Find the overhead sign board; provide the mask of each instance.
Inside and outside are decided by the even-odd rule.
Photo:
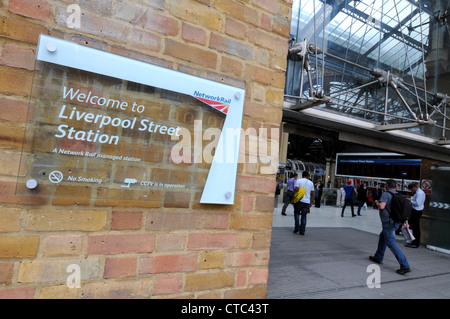
[[[193,203],[234,204],[236,180],[245,91],[239,88],[219,83],[84,46],[41,34],[39,42],[16,194],[58,197],[89,197],[97,201],[106,200],[133,200],[172,203]],[[234,134],[225,134],[229,130]]]
[[[336,167],[335,176],[351,176],[364,178],[387,179],[403,180],[408,179],[408,180],[419,181],[420,175],[421,159],[406,156],[402,154],[394,153],[338,153],[336,156]]]

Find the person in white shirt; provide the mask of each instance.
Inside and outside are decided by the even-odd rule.
[[[408,189],[415,193],[411,200],[412,206],[412,210],[411,215],[408,221],[414,236],[415,240],[410,243],[405,245],[406,247],[417,248],[420,246],[420,238],[421,234],[420,227],[420,219],[424,208],[424,204],[426,196],[423,190],[419,188],[418,183],[411,183],[408,185]]]
[[[301,236],[305,234],[307,218],[307,214],[310,212],[310,208],[314,199],[314,185],[309,178],[310,174],[306,170],[302,174],[302,178],[295,181],[294,188],[294,192],[297,192],[301,187],[305,186],[306,190],[305,194],[301,200],[294,204],[294,213],[295,227],[293,232],[295,233],[299,232]]]

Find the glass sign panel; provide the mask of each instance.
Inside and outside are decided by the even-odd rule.
[[[193,202],[223,204],[233,204],[237,171],[240,131],[242,122],[244,90],[79,45],[59,39],[41,35],[33,82],[16,194],[22,195],[85,198],[93,199],[99,205],[115,205],[117,201],[146,201],[148,207],[158,207],[162,201],[166,207],[188,207]],[[231,128],[238,134],[227,140],[222,132]]]

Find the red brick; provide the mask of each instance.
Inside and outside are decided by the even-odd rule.
[[[0,290],[0,299],[33,299],[35,291],[35,287],[28,287],[24,288],[8,289]]]
[[[198,234],[189,234],[188,241],[188,249],[193,250],[223,249],[230,249],[238,247],[238,240],[239,238],[237,233],[200,233]]]
[[[206,45],[206,31],[202,29],[195,27],[185,23],[183,23],[182,27],[182,31],[181,35],[184,40],[202,45]]]
[[[228,254],[227,261],[227,265],[231,266],[232,267],[246,267],[254,265],[255,256],[255,252],[253,251],[241,251],[237,252],[233,252]]]
[[[221,214],[216,214],[210,213],[212,214],[206,214],[205,218],[204,227],[206,229],[224,229],[228,228],[229,222],[229,215],[225,213]]]
[[[166,38],[165,41],[165,47],[164,54],[186,61],[194,63],[205,67],[212,68],[216,68],[217,62],[217,54],[214,52],[208,51],[204,49],[188,45]]]
[[[160,213],[157,212],[153,213],[148,213],[147,217],[146,230],[188,230],[201,229],[202,225],[203,215],[201,214],[175,213]]]
[[[261,27],[269,31],[271,30],[271,23],[272,21],[269,15],[263,13],[262,15],[261,13]]]
[[[131,45],[134,47],[157,52],[161,49],[161,37],[152,33],[137,29],[133,29],[131,35]]]
[[[236,285],[237,287],[244,286],[246,285],[247,277],[247,270],[238,270],[237,274]]]
[[[182,275],[175,275],[173,276],[164,276],[158,277],[154,279],[153,291],[153,295],[157,295],[172,294],[181,292],[183,281]]]
[[[261,193],[269,193],[271,194],[275,192],[276,182],[275,178],[252,177],[246,176],[239,176],[238,174],[237,181],[237,191],[243,191]]]
[[[269,263],[270,256],[270,252],[269,250],[266,250],[262,251],[255,251],[255,257],[254,264],[258,266],[267,266]]]
[[[174,192],[166,191],[164,199],[164,207],[171,208],[189,208],[190,204],[190,200],[191,194],[187,192]]]
[[[88,241],[88,254],[113,254],[136,253],[147,253],[152,252],[154,248],[156,235],[152,234],[122,234],[120,235],[90,235]]]
[[[166,234],[159,234],[157,240],[156,246],[156,250],[159,252],[166,251],[179,251],[184,250],[186,241],[186,234],[170,233]]]
[[[4,44],[2,47],[2,55],[0,59],[0,64],[6,65],[12,67],[21,68],[29,70],[33,70],[35,62],[35,50],[29,48],[25,48],[10,44]]]
[[[182,272],[186,272],[195,271],[197,267],[197,254],[191,253],[187,254],[165,255],[146,257],[142,257],[140,261],[139,274],[153,273],[161,273]]]
[[[3,284],[9,284],[13,281],[12,280],[14,265],[13,263],[0,263],[0,285]]]
[[[266,233],[261,233],[257,232],[259,233],[254,233],[252,239],[252,248],[257,248],[255,249],[262,248],[266,248],[270,247],[271,241],[271,234],[270,232]]]
[[[108,17],[101,16],[84,12],[80,22],[82,27],[83,33],[88,34],[95,35],[102,38],[112,40],[121,43],[125,43],[128,39],[129,29],[128,25],[124,24],[120,21],[113,20]],[[71,13],[66,12],[68,6],[64,6],[60,7],[55,7],[55,19],[57,26],[67,28],[67,20]]]
[[[274,35],[257,29],[251,28],[248,33],[248,37],[249,41],[283,55],[286,56],[288,52],[288,43],[285,38],[278,36],[274,36]]]
[[[32,0],[34,1],[26,0],[9,0],[9,11],[24,16],[44,21],[48,20],[50,12],[50,5],[46,1],[40,0]]]
[[[269,212],[273,212],[274,198],[273,196],[258,196],[256,197],[255,206],[255,210],[258,211]]]
[[[111,278],[115,278],[128,277],[135,276],[136,272],[137,264],[137,257],[122,257],[118,258],[106,258],[105,262],[104,277],[105,279]]]
[[[268,273],[268,269],[266,268],[264,269],[251,269],[249,270],[248,279],[248,284],[265,284],[267,283]]]
[[[243,21],[248,22],[256,26],[258,22],[258,12],[257,10],[239,2],[235,0],[215,0],[215,6],[219,11],[223,11],[223,13],[226,13]]]
[[[253,210],[253,206],[254,198],[253,196],[244,196],[243,203],[243,209],[241,209],[245,212],[251,211]]]
[[[242,76],[242,70],[243,66],[241,62],[236,60],[231,59],[227,57],[223,56],[222,58],[221,65],[221,71],[238,76]]]
[[[254,60],[254,48],[251,46],[243,43],[243,42],[217,34],[213,33],[210,36],[210,43],[209,47],[212,49],[232,55],[239,57],[246,60]]]
[[[249,80],[253,80],[259,83],[266,84],[264,85],[269,85],[271,84],[273,80],[272,75],[272,71],[267,69],[252,65],[248,65],[246,69],[246,76]]]
[[[280,12],[280,5],[277,1],[271,0],[253,0],[253,4],[275,15],[279,14]]]
[[[27,115],[28,103],[22,101],[6,98],[0,98],[0,119],[8,121],[16,122],[20,122],[24,123],[27,119]]]
[[[116,5],[115,14],[114,12],[115,17],[124,20],[128,23],[131,23],[139,26],[145,29],[151,30],[168,36],[174,36],[178,34],[178,22],[173,18],[161,15],[149,10],[145,7],[133,5],[129,3],[120,3],[120,2]]]
[[[87,282],[82,284],[82,292],[81,294],[83,299],[128,299],[132,298],[139,299],[147,299],[151,297],[152,285],[153,278],[141,278],[138,280],[131,278],[132,279],[93,281],[95,282]]]
[[[24,194],[24,196],[16,195],[16,183],[8,182],[0,182],[0,202],[3,203],[19,204],[23,204],[46,205],[47,201],[46,197],[40,196],[28,196],[32,195],[46,194],[46,188],[42,186],[42,190],[36,189],[34,193],[27,189],[26,189],[24,185],[19,185],[18,190],[20,194]]]
[[[247,34],[248,27],[244,24],[230,19],[226,19],[225,33],[233,37],[240,39],[245,39],[245,38]]]
[[[288,37],[290,32],[290,25],[289,21],[285,21],[285,23],[280,23],[275,20],[273,22],[272,31],[282,36]]]
[[[83,239],[81,235],[66,236],[58,235],[53,236],[49,236],[45,238],[45,245],[44,256],[63,256],[78,255],[81,253],[83,244]]]
[[[138,230],[142,228],[142,224],[143,212],[121,212],[117,211],[112,213],[111,228],[113,230]]]
[[[167,36],[174,36],[178,34],[178,22],[173,18],[160,15],[154,12],[149,12],[146,17],[145,22],[143,26],[144,28],[149,29]]]

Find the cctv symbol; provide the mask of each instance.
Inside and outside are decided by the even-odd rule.
[[[124,187],[129,188],[130,186],[130,184],[134,184],[138,182],[137,181],[136,179],[126,178],[125,177],[124,183],[129,185],[121,185],[121,187]]]

